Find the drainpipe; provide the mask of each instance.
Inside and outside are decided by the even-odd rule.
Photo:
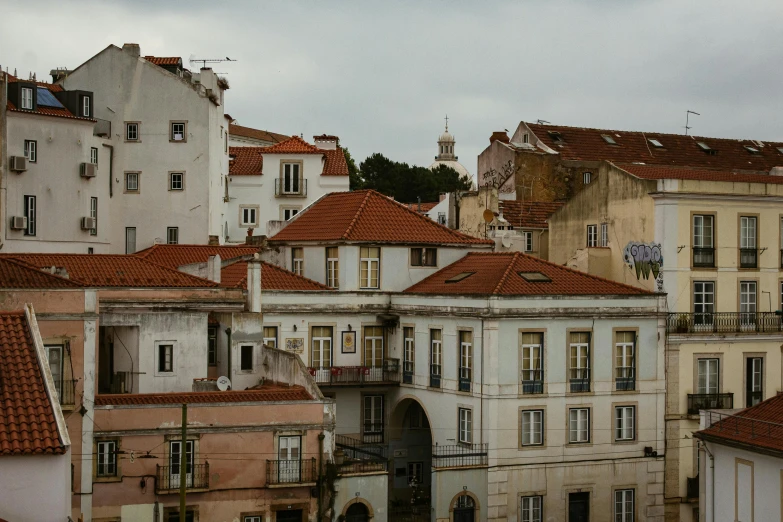
[[[481,323],[481,365],[480,390],[480,443],[483,444],[484,427],[483,424],[484,418],[483,413],[484,395],[483,391],[484,381],[485,354],[484,347],[484,323],[486,319],[482,318]],[[489,299],[488,304],[489,306]]]
[[[318,436],[319,455],[317,485],[317,489],[318,495],[317,499],[318,519],[319,522],[322,520],[323,516],[322,495],[323,497],[323,468],[324,442],[325,436],[322,431]]]
[[[113,145],[102,144],[109,149],[109,198],[113,197]]]
[[[228,363],[227,374],[230,382],[232,382],[231,387],[233,390],[233,384],[232,377],[233,379],[232,370],[232,351],[231,336],[232,332],[230,327],[226,328],[225,332],[227,336],[227,365]]]
[[[715,473],[714,456],[709,450],[705,441],[701,443],[710,458],[711,476],[711,508],[712,522],[715,522]]]

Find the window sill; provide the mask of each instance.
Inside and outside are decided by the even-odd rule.
[[[538,450],[547,449],[546,444],[532,444],[528,445],[519,446],[517,451],[523,451]]]
[[[122,482],[122,476],[118,475],[119,476],[103,477],[94,477],[93,479],[93,483],[111,483]]]
[[[626,446],[631,445],[635,445],[639,444],[639,441],[635,439],[631,440],[614,440],[612,441],[612,445]]]
[[[612,390],[611,394],[614,395],[630,395],[639,394],[640,390],[636,389],[634,390]]]
[[[143,141],[141,140],[129,140],[125,139],[124,142],[125,143],[140,143]]]

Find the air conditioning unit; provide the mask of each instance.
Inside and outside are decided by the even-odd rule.
[[[96,218],[92,217],[83,217],[82,220],[81,224],[81,228],[84,230],[90,230],[96,228],[97,223],[96,222]]]
[[[23,216],[15,216],[11,218],[11,228],[15,230],[23,230],[27,228],[27,218]]]
[[[80,168],[80,173],[81,177],[89,178],[91,177],[95,177],[97,173],[97,165],[93,163],[81,163]]]
[[[26,162],[27,164],[27,158],[23,156],[11,156],[10,159],[10,170],[18,172],[22,172],[27,170]]]

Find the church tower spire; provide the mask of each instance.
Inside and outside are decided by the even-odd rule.
[[[438,153],[435,158],[436,161],[456,161],[457,157],[454,153],[455,138],[448,132],[448,116],[445,117],[445,130],[438,139]]]

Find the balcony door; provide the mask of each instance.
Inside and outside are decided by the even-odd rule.
[[[568,522],[589,522],[590,506],[590,493],[584,492],[580,492],[576,493],[569,493],[568,518]]]
[[[278,456],[278,483],[296,483],[300,482],[301,472],[301,436],[281,436],[278,440],[279,445]]]
[[[700,327],[706,329],[711,328],[713,324],[714,314],[715,283],[712,281],[696,281],[694,284],[694,293],[693,297],[694,307],[694,324],[697,329]]]
[[[380,395],[364,395],[363,436],[364,442],[383,442],[383,436],[384,397]]]
[[[384,343],[383,331],[383,327],[379,326],[367,326],[364,330],[364,365],[368,367],[370,373],[366,377],[368,381],[383,381],[383,375]]]
[[[330,376],[330,370],[332,363],[332,345],[333,341],[332,334],[332,327],[321,327],[312,327],[312,341],[311,364],[315,371],[315,376],[316,382],[329,382]]]
[[[697,393],[704,395],[715,395],[719,393],[719,359],[715,358],[708,359],[698,359],[698,378]]]
[[[301,189],[300,188],[301,177],[300,170],[300,165],[296,163],[283,163],[283,169],[284,187],[283,194],[299,194]]]
[[[760,403],[763,399],[763,358],[759,357],[751,357],[746,359],[746,407],[750,407]]]
[[[181,472],[181,457],[182,445],[181,441],[170,441],[169,464],[169,489],[176,489],[180,488]],[[188,440],[186,446],[186,468],[185,473],[186,487],[193,487],[193,475],[194,463],[193,440]]]
[[[740,320],[742,329],[753,329],[756,323],[757,301],[757,283],[754,281],[740,281]]]
[[[63,389],[62,385],[63,379],[63,347],[60,345],[49,345],[45,347],[48,359],[49,366],[59,398],[62,404],[62,395]]]

